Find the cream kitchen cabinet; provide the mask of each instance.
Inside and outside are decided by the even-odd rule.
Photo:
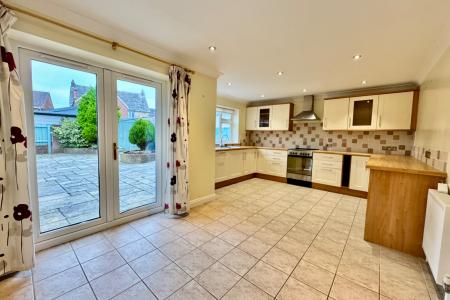
[[[259,173],[281,177],[286,177],[287,167],[287,151],[281,150],[262,149],[258,149],[257,173]]]
[[[230,178],[235,178],[244,175],[244,155],[245,151],[241,150],[231,150],[233,151],[229,151],[228,150],[226,162],[227,160],[228,176]]]
[[[333,154],[313,153],[313,159],[312,182],[327,185],[340,187],[342,180],[342,175],[343,155]]]
[[[369,157],[361,156],[352,156],[351,158],[350,177],[349,188],[355,190],[363,191],[367,192],[368,190],[370,171],[368,168],[366,168]]]
[[[291,104],[283,104],[279,105],[273,105],[272,108],[272,117],[270,130],[283,130],[285,131],[290,129],[291,117],[292,117],[291,113],[292,111]]]
[[[258,130],[258,111],[259,113],[258,107],[247,107],[246,110],[246,130]]]
[[[324,106],[323,129],[325,130],[348,130],[348,122],[349,104],[350,98],[342,98],[340,99],[330,99],[324,101]]]
[[[379,95],[378,117],[377,122],[377,129],[382,130],[407,130],[411,129],[411,123],[413,111],[414,96],[414,92],[409,92],[387,94]]]
[[[246,114],[246,130],[290,130],[292,125],[290,118],[292,117],[293,105],[291,104],[281,104],[277,105],[273,105],[253,107],[247,107]]]
[[[225,151],[216,151],[215,160],[215,181],[218,182],[228,179],[228,168],[227,159],[228,153]]]
[[[379,100],[379,95],[373,95],[369,96],[354,97],[350,98],[349,107],[349,123],[348,130],[373,130],[377,129],[378,104]]]
[[[244,175],[255,173],[257,169],[257,150],[255,149],[251,149],[253,150],[243,150],[243,152],[244,158],[243,156],[244,164]]]

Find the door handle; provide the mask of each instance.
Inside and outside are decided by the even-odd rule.
[[[117,149],[118,151],[117,143],[113,143],[113,159],[116,160],[117,160]]]

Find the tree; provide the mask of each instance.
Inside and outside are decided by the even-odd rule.
[[[86,94],[81,97],[78,107],[77,121],[81,129],[81,133],[84,139],[90,143],[95,145],[97,142],[97,113],[96,88],[91,87]],[[119,120],[121,116],[120,108],[117,108],[117,116]]]
[[[149,120],[139,119],[134,123],[129,132],[129,142],[136,145],[141,151],[145,150],[149,143],[154,142],[155,132],[155,127]]]
[[[97,118],[96,95],[96,90],[91,87],[86,94],[81,97],[78,107],[77,121],[81,129],[81,133],[84,139],[93,144],[97,144]]]

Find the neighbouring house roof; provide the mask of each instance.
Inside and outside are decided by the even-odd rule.
[[[50,93],[49,92],[39,91],[32,91],[32,95],[33,107],[35,109],[42,110],[46,110],[53,109],[53,104]]]
[[[36,114],[45,115],[52,115],[66,117],[76,117],[78,108],[75,105],[74,107],[70,107],[60,108],[55,109],[46,111],[37,111],[33,112]]]
[[[118,97],[121,102],[126,106],[130,112],[151,112],[151,109],[149,108],[143,91],[140,93],[135,93],[120,91],[118,91]],[[90,87],[86,86],[78,85],[72,80],[71,82],[69,102],[71,106],[76,106],[76,100],[80,98],[89,91]]]

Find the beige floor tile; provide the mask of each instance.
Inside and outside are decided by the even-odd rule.
[[[201,214],[198,214],[198,215],[190,217],[187,221],[193,224],[198,227],[202,227],[215,221],[215,220]]]
[[[144,279],[144,282],[150,289],[157,298],[163,299],[169,296],[190,281],[192,278],[176,265],[173,263],[160,270],[148,277]]]
[[[118,248],[127,244],[128,243],[135,241],[143,237],[142,236],[141,234],[140,234],[129,225],[125,224],[126,225],[121,225],[105,231],[104,233],[106,237],[111,243],[114,247]]]
[[[232,288],[241,277],[237,274],[233,272],[220,263],[217,262],[198,276],[196,280],[199,284],[217,298],[221,298],[226,292]]]
[[[182,288],[180,289],[169,297],[168,299],[173,300],[184,300],[188,299],[203,300],[213,300],[215,299],[212,295],[196,282],[197,281],[192,280]]]
[[[28,287],[33,285],[31,269],[27,271],[17,272],[10,275],[6,277],[2,277],[0,281],[0,299],[6,298],[8,296],[21,290],[24,293],[28,293]]]
[[[159,224],[154,218],[149,217],[137,220],[130,223],[128,224],[131,226],[144,237],[160,231],[164,229],[165,229],[165,227]]]
[[[113,298],[111,299],[116,300],[131,300],[129,299],[136,300],[155,300],[157,299],[146,286],[143,282],[140,282],[129,288]]]
[[[73,267],[78,265],[78,261],[76,255],[71,251],[61,255],[57,259],[53,260],[46,260],[43,262],[37,263],[35,267],[32,272],[33,274],[33,280],[36,282]]]
[[[296,266],[299,260],[300,259],[278,248],[274,247],[262,258],[262,261],[266,262],[268,264],[289,275],[294,269]]]
[[[336,242],[327,238],[324,238],[320,236],[317,236],[315,240],[313,241],[312,245],[315,247],[330,253],[338,257],[342,256],[345,245],[346,244],[338,243]]]
[[[226,215],[221,218],[218,220],[222,223],[227,225],[231,227],[236,225],[244,220],[244,218],[242,218],[232,215]]]
[[[328,296],[314,289],[295,279],[290,277],[279,293],[276,299],[283,300],[295,300],[299,299],[316,300],[326,300]]]
[[[255,233],[260,227],[255,225],[254,224],[247,221],[244,221],[234,226],[235,229],[244,233],[248,235],[251,235]]]
[[[263,262],[259,261],[245,276],[245,279],[249,281],[270,295],[275,297],[289,276],[286,274]]]
[[[378,255],[373,255],[366,252],[365,252],[350,248],[346,248],[344,251],[343,256],[342,254],[341,264],[351,264],[349,265],[355,264],[360,265],[373,270],[375,271],[379,271],[380,267],[380,259]]]
[[[218,238],[215,238],[210,241],[204,244],[200,247],[202,251],[203,251],[210,256],[217,260],[219,259],[234,248],[234,246]]]
[[[292,225],[289,225],[276,220],[272,220],[272,221],[265,225],[265,229],[266,228],[276,233],[281,235],[285,235],[292,227]]]
[[[82,247],[99,242],[100,241],[105,239],[103,232],[97,232],[99,233],[92,234],[88,236],[75,240],[71,242],[72,248],[75,249]]]
[[[332,273],[335,273],[338,265],[339,263],[339,258],[329,253],[315,247],[311,246],[305,254],[303,258],[304,260],[317,266],[325,269]]]
[[[226,241],[234,246],[237,246],[246,239],[247,239],[248,236],[246,234],[239,231],[233,228],[230,229],[219,235],[219,238]]]
[[[89,260],[111,251],[114,250],[114,246],[106,239],[102,239],[95,243],[92,243],[82,247],[75,249],[75,252],[80,262],[83,263]]]
[[[199,228],[191,232],[184,236],[183,237],[184,239],[196,247],[198,247],[205,243],[214,238],[214,235],[210,233],[203,229]]]
[[[315,223],[309,222],[306,220],[302,220],[304,219],[300,220],[298,224],[293,227],[296,228],[301,229],[305,231],[306,231],[315,235],[316,234],[320,231],[323,225],[324,224],[319,223]]]
[[[352,262],[350,263],[342,262],[342,260],[338,268],[337,273],[338,275],[354,282],[377,293],[379,292],[380,284],[379,282],[380,274],[378,270],[368,268],[361,264]]]
[[[138,275],[142,279],[152,274],[162,268],[170,264],[170,260],[165,256],[158,250],[155,250],[129,263],[131,267]]]
[[[316,235],[308,231],[298,227],[293,227],[286,235],[287,237],[295,239],[300,242],[304,244],[310,245],[314,239]]]
[[[254,237],[249,237],[248,239],[241,243],[238,247],[240,249],[255,257],[259,259],[263,257],[269,250],[272,246]]]
[[[125,261],[116,250],[109,252],[82,264],[83,270],[88,280],[90,281],[107,273],[125,264]]]
[[[243,251],[237,248],[233,249],[230,252],[220,259],[220,262],[241,276],[243,276],[257,263],[257,259]]]
[[[262,227],[261,229],[256,232],[253,236],[263,241],[268,244],[272,245],[272,246],[276,244],[283,236],[284,235],[275,232],[271,230],[266,227]]]
[[[336,276],[331,289],[330,295],[333,299],[340,300],[368,300],[375,299],[373,300],[379,299],[379,295],[376,293],[357,284],[350,281],[339,276]]]
[[[221,299],[226,300],[248,300],[252,299],[265,300],[269,300],[274,298],[272,297],[251,283],[244,279],[242,279]]]
[[[142,238],[142,239],[130,243],[122,247],[117,249],[121,256],[128,262],[132,261],[133,260],[154,250],[155,248],[151,243],[146,240],[147,239]]]
[[[179,223],[169,228],[177,234],[181,236],[185,235],[197,229],[198,227],[186,221],[180,221]]]
[[[59,256],[65,254],[65,253],[73,251],[72,247],[71,247],[70,243],[66,243],[54,247],[37,252],[35,256],[35,263],[39,264],[39,263],[48,259],[54,259]]]
[[[5,291],[1,291],[2,295],[1,295],[0,299],[5,300],[33,300],[34,298],[34,290],[33,285],[30,285],[12,290]]]
[[[35,296],[36,300],[43,300],[52,299],[62,295],[74,289],[87,283],[86,278],[80,266],[76,266],[38,282],[34,284],[35,292]]]
[[[203,229],[216,236],[217,236],[226,231],[230,228],[230,227],[218,221],[215,221],[205,226],[204,225]]]
[[[324,229],[319,232],[318,236],[325,238],[326,238],[340,244],[346,244],[348,236],[347,234],[340,232],[330,228],[326,228],[328,229]]]
[[[184,271],[192,277],[196,276],[212,265],[216,260],[208,255],[204,252],[199,249],[196,249],[191,252],[180,258],[176,262],[176,264],[181,267]]]
[[[307,250],[309,246],[309,245],[303,243],[296,240],[296,239],[286,236],[284,236],[275,246],[278,248],[283,250],[287,252],[292,255],[296,256],[297,258],[301,258]]]
[[[160,247],[166,244],[179,238],[178,234],[169,229],[165,229],[165,230],[160,231],[151,235],[146,237],[146,239],[150,241],[155,247]]]
[[[259,227],[263,227],[265,225],[270,222],[270,218],[269,220],[267,217],[257,214],[255,214],[247,219],[247,221]]]
[[[195,246],[194,246],[183,239],[181,238],[180,238],[176,240],[164,245],[165,246],[160,247],[159,250],[172,260],[175,260],[184,255],[195,249]]]
[[[334,279],[334,274],[326,270],[321,268],[302,260],[292,273],[292,277],[321,292],[328,295]]]
[[[139,282],[139,278],[127,264],[113,271],[93,280],[90,284],[98,300],[109,299],[121,293],[129,288]]]
[[[55,299],[60,300],[76,300],[80,299],[87,300],[96,300],[96,298],[89,284],[86,284],[73,290]]]

